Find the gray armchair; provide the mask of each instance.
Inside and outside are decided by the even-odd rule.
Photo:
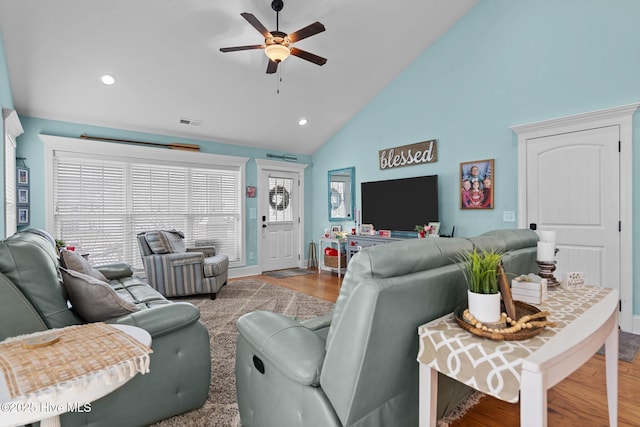
[[[216,248],[210,246],[204,247],[186,248],[184,242],[184,234],[179,231],[155,230],[139,233],[137,237],[147,280],[152,287],[166,297],[205,294],[211,294],[211,298],[215,300],[215,294],[227,283],[229,261],[227,256],[223,254],[216,254]]]

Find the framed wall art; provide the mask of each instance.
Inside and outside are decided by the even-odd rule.
[[[17,190],[17,202],[20,206],[21,205],[29,204],[29,189],[27,188],[18,187]]]
[[[17,172],[17,185],[29,185],[29,168],[17,166],[19,167],[16,168]]]
[[[460,163],[460,184],[459,188],[460,194],[460,209],[494,209],[494,190],[495,178],[494,159],[487,159]]]
[[[17,224],[20,225],[29,225],[30,221],[29,214],[30,214],[29,209],[28,207],[18,207]]]
[[[30,225],[30,172],[29,168],[23,165],[21,166],[16,166],[16,193],[17,215],[17,226],[25,226]]]

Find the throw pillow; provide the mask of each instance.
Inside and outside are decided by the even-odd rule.
[[[64,286],[73,308],[80,317],[89,322],[93,322],[104,321],[116,317],[132,313],[138,311],[138,307],[122,298],[105,282],[88,275],[72,270],[61,268]]]
[[[145,233],[145,239],[151,250],[155,254],[165,254],[169,252],[169,248],[166,247],[165,242],[162,236],[160,231],[149,231]]]
[[[149,231],[145,233],[145,238],[149,246],[154,254],[181,253],[187,252],[183,240],[184,236],[181,232],[174,230],[168,231],[162,230],[158,230],[156,231]]]
[[[186,252],[186,250],[183,238],[184,237],[180,232],[176,232],[174,229],[170,231],[162,231],[160,232],[163,239],[167,248],[170,253],[182,253]]]
[[[91,264],[83,257],[74,251],[70,251],[65,249],[60,249],[60,258],[61,264],[64,268],[76,271],[88,275],[105,282],[108,280],[101,272],[91,266]]]

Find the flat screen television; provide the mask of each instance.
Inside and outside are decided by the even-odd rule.
[[[439,221],[438,210],[438,175],[417,177],[361,183],[361,212],[363,224],[372,224],[376,230],[413,231],[415,226]]]

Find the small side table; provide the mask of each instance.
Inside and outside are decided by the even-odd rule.
[[[59,415],[72,410],[83,410],[85,405],[98,399],[114,391],[123,385],[136,375],[136,371],[130,371],[125,375],[118,371],[115,366],[108,366],[103,369],[90,375],[94,377],[104,377],[106,381],[92,382],[91,387],[65,387],[59,388],[54,392],[26,396],[21,396],[11,399],[4,376],[0,370],[0,426],[19,426],[39,421],[42,427],[61,427]],[[127,325],[110,325],[131,336],[141,343],[147,346],[151,346],[151,335],[143,329]]]
[[[557,323],[557,327],[549,327],[536,336],[522,341],[496,341],[476,336],[460,328],[451,314],[442,317],[419,327],[420,349],[417,359],[419,363],[419,410],[421,427],[436,426],[437,386],[437,376],[439,372],[504,401],[515,403],[520,399],[520,414],[521,426],[547,427],[547,390],[561,381],[592,357],[601,346],[605,343],[606,387],[610,426],[617,426],[618,338],[618,291],[610,289],[589,286],[576,291],[557,290],[550,292],[546,301],[540,305],[540,310],[550,310],[549,319]]]
[[[344,247],[346,252],[347,238],[340,239],[334,238],[326,238],[322,237],[319,242],[319,269],[322,270],[334,272],[338,272],[337,273],[339,279],[346,270],[346,262],[344,266],[341,263],[342,248]],[[337,268],[328,266],[327,267],[324,261],[324,249],[327,247],[335,247],[338,251]]]

